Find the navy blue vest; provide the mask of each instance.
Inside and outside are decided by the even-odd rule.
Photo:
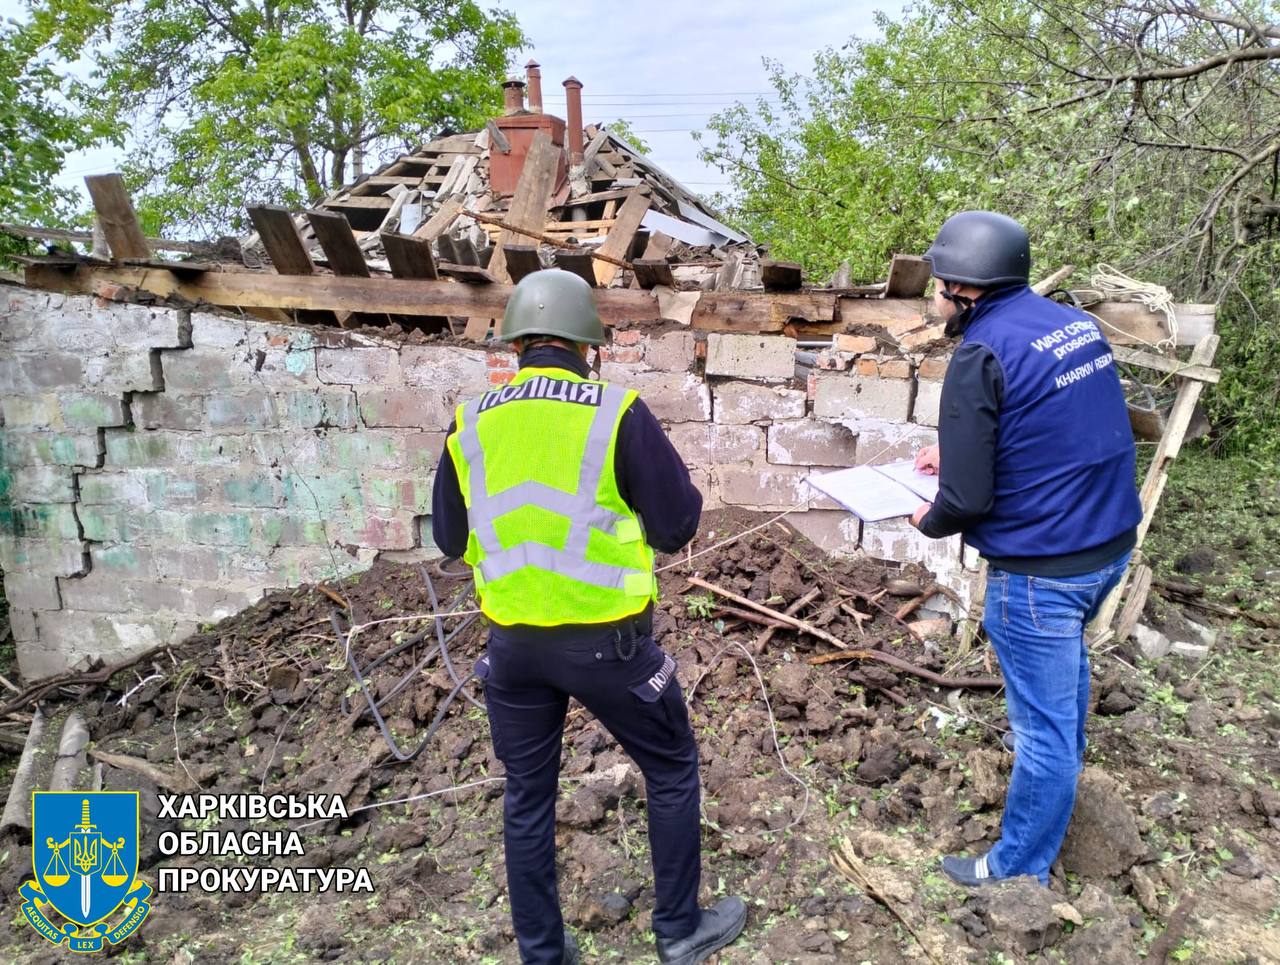
[[[1059,555],[1089,549],[1115,538],[1137,525],[1143,515],[1136,488],[1136,452],[1120,382],[1109,345],[1095,321],[1083,311],[1042,298],[1024,285],[988,293],[974,307],[962,340],[988,346],[1003,369],[1004,383],[996,446],[993,505],[989,513],[963,534],[966,541],[987,556],[1004,557]]]

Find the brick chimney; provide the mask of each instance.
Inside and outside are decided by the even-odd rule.
[[[582,83],[573,76],[562,82],[566,92],[567,109],[566,132],[570,157],[570,166],[583,163],[584,147],[584,137],[581,98]]]
[[[534,113],[542,113],[543,108],[542,99],[540,66],[536,61],[531,59],[525,66],[528,91],[528,109]]]
[[[504,101],[504,115],[511,115],[524,111],[524,94],[525,82],[516,76],[511,76],[503,83]]]
[[[498,195],[511,196],[515,191],[530,148],[537,132],[544,131],[550,136],[553,145],[560,149],[555,186],[557,191],[563,183],[568,169],[564,149],[566,134],[565,122],[559,118],[542,112],[539,65],[533,60],[526,65],[530,99],[528,110],[524,105],[525,80],[512,76],[504,82],[504,114],[492,121],[501,133],[507,150],[491,147],[489,158],[489,178],[491,190]],[[581,158],[581,113],[579,108],[578,116],[579,162]]]

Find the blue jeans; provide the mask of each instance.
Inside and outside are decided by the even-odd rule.
[[[1041,577],[1015,574],[993,567],[989,569],[983,625],[995,649],[1004,678],[1009,721],[1016,738],[1016,753],[1002,821],[1001,837],[987,855],[988,869],[995,878],[1034,874],[1044,885],[1064,838],[1072,812],[1085,746],[1085,720],[1088,710],[1090,673],[1084,629],[1111,590],[1121,581],[1131,554],[1127,553],[1099,570],[1075,576]]]

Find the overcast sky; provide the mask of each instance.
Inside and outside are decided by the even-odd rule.
[[[852,36],[875,36],[874,10],[896,13],[904,4],[899,0],[792,0],[786,3],[745,3],[740,0],[652,0],[626,3],[576,0],[524,0],[497,4],[515,13],[532,44],[517,57],[519,66],[532,57],[541,63],[546,111],[564,117],[563,80],[572,74],[582,81],[586,123],[625,118],[650,146],[653,159],[698,193],[710,194],[726,184],[724,174],[699,162],[690,131],[702,128],[711,114],[737,100],[753,100],[757,94],[770,94],[762,58],[778,59],[791,71],[809,72],[815,50],[841,44]],[[69,157],[61,182],[82,187],[84,175],[116,169],[121,152],[110,147]],[[22,17],[19,0],[0,0],[0,17]]]

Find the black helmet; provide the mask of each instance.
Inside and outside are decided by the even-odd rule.
[[[965,211],[952,216],[943,224],[934,241],[923,257],[931,263],[933,275],[941,280],[984,287],[1019,282],[1028,283],[1030,274],[1030,247],[1028,233],[1017,221],[1005,215],[987,211]]]

